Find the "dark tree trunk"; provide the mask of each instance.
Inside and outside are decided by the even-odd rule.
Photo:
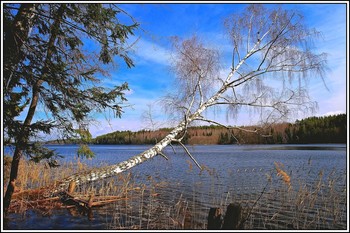
[[[21,4],[20,8],[12,24],[10,25],[4,25],[4,27],[8,27],[7,33],[4,36],[4,62],[4,70],[3,68],[4,75],[4,79],[5,91],[8,87],[12,87],[11,82],[13,74],[17,67],[20,62],[24,60],[24,55],[23,46],[27,40],[31,29],[33,24],[33,19],[35,15],[35,11],[38,4],[34,4],[24,3],[26,4]]]
[[[43,80],[39,79],[33,86],[32,91],[32,97],[29,109],[25,120],[22,126],[21,133],[18,137],[15,143],[15,147],[16,147],[11,165],[11,169],[9,183],[5,195],[3,203],[4,214],[7,215],[11,200],[13,194],[15,190],[15,186],[19,167],[19,163],[21,159],[25,149],[28,144],[29,140],[30,132],[29,128],[33,119],[37,105],[39,100],[40,90]],[[58,8],[57,14],[51,28],[51,35],[48,44],[48,48],[47,52],[44,66],[42,70],[42,77],[49,71],[48,62],[51,58],[53,51],[52,51],[55,41],[57,37],[57,30],[61,22],[64,12],[65,5],[63,3],[59,9]]]

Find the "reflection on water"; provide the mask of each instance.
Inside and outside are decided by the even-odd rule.
[[[143,229],[157,228],[156,221],[163,221],[166,226],[175,226],[180,229],[184,228],[185,220],[190,218],[190,229],[205,229],[209,207],[220,207],[224,210],[230,202],[240,202],[247,213],[254,207],[245,227],[251,229],[346,229],[346,149],[345,145],[231,145],[213,146],[189,146],[189,149],[198,162],[204,167],[203,172],[198,169],[180,147],[175,147],[176,155],[171,148],[166,148],[164,152],[169,157],[168,161],[159,156],[135,167],[129,172],[135,185],[140,187],[147,186],[153,189],[146,189],[139,199],[116,203],[95,210],[92,219],[78,215],[74,216],[66,210],[58,210],[48,217],[44,217],[32,211],[28,211],[24,217],[11,213],[8,225],[9,229],[122,229],[137,225]],[[99,166],[121,162],[151,146],[101,145],[95,145],[90,148],[96,153],[96,158],[85,162],[90,166]],[[76,146],[53,145],[49,146],[65,156],[64,161],[71,161],[75,156]],[[276,173],[274,162],[281,163],[283,170],[290,176],[291,186],[286,185]],[[110,182],[118,182],[117,178],[113,177],[95,184],[96,188]],[[177,217],[181,216],[181,210],[183,214],[183,224],[175,223]],[[184,209],[191,213],[190,217],[184,215]],[[258,203],[254,202],[261,196]]]

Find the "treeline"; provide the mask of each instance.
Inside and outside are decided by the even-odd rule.
[[[99,136],[93,139],[93,143],[96,144],[154,144],[158,142],[166,136],[171,130],[170,128],[164,128],[154,131],[147,130],[143,130],[135,132],[129,131],[117,131]]]
[[[347,123],[346,114],[339,114],[341,115],[336,115],[324,117],[311,117],[300,121],[296,121],[294,125],[289,125],[285,130],[285,142],[288,143],[346,143],[347,135]]]
[[[284,123],[276,124],[269,128],[261,132],[258,127],[253,126],[236,128],[228,130],[218,126],[206,126],[190,127],[183,141],[186,144],[280,144],[303,143],[346,143],[347,135],[347,127],[346,114],[321,117],[312,117],[301,120],[298,120],[294,123]],[[129,131],[117,131],[96,137],[93,141],[94,144],[155,144],[164,138],[171,130],[171,128],[163,128],[155,131],[143,130],[135,132]]]

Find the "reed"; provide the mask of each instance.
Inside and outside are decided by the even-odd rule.
[[[199,176],[204,178],[203,182],[193,179],[191,189],[186,191],[181,184],[162,180],[161,177],[126,172],[104,180],[96,184],[90,184],[80,187],[77,191],[80,195],[107,196],[119,197],[118,201],[113,202],[106,206],[94,209],[95,214],[107,216],[105,225],[107,229],[145,229],[149,230],[160,229],[190,229],[203,230],[207,228],[207,218],[210,207],[218,207],[225,211],[228,203],[240,203],[243,208],[244,229],[266,230],[275,229],[319,230],[324,229],[346,229],[346,212],[347,194],[346,173],[335,170],[328,172],[320,171],[314,175],[310,167],[306,167],[309,171],[309,179],[302,178],[299,171],[290,169],[281,163],[276,162],[269,170],[259,168],[239,169],[228,171],[238,178],[246,176],[265,178],[260,186],[241,183],[237,181],[228,187],[223,185],[219,172],[203,164],[203,169],[199,172],[188,162],[187,177]],[[44,163],[34,163],[25,160],[21,161],[15,195],[24,191],[52,185],[56,181],[77,172],[88,169],[87,164],[77,158],[73,162],[65,163],[59,167],[50,169],[46,167]],[[24,195],[12,204],[12,209],[23,213],[32,207],[33,202]],[[46,216],[54,213],[54,209],[63,206],[56,206],[53,201],[42,203],[41,213]],[[9,159],[5,157],[4,180],[5,185],[8,178]],[[71,208],[69,214],[80,214]]]

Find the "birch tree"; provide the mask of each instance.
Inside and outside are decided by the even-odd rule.
[[[175,91],[166,96],[164,103],[172,112],[177,114],[179,122],[168,135],[152,147],[124,162],[93,170],[84,174],[72,175],[61,182],[56,191],[64,189],[73,181],[79,184],[105,178],[127,170],[153,157],[160,155],[167,159],[163,151],[166,147],[178,142],[200,169],[200,164],[197,163],[182,141],[190,124],[197,122],[205,122],[220,125],[227,128],[231,127],[222,123],[205,117],[205,112],[219,106],[226,106],[229,113],[236,113],[245,108],[256,109],[263,123],[274,123],[298,111],[312,111],[316,109],[317,103],[311,100],[307,91],[307,80],[312,77],[323,79],[324,68],[326,64],[326,55],[313,52],[313,39],[318,37],[319,33],[313,29],[309,29],[303,21],[302,15],[295,11],[284,10],[280,8],[268,9],[261,5],[253,4],[247,7],[244,13],[239,15],[235,14],[227,18],[224,24],[229,38],[232,51],[232,60],[226,75],[222,76],[220,71],[224,68],[220,60],[219,52],[204,45],[198,37],[182,40],[178,38],[174,38],[175,58],[173,69],[176,75],[176,84]],[[247,130],[253,133],[260,133],[256,130]]]

